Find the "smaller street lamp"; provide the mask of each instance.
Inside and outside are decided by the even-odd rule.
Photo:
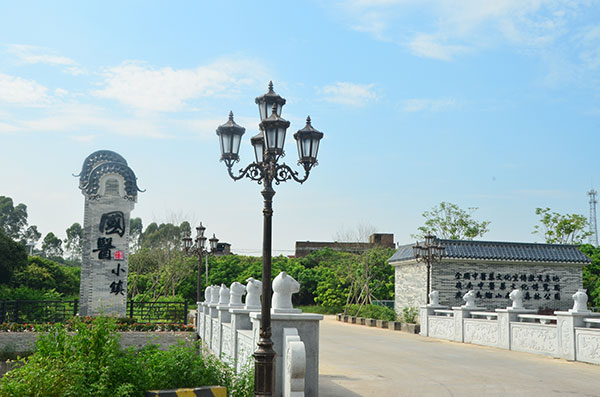
[[[182,239],[185,255],[198,255],[198,266],[197,289],[197,302],[200,302],[202,289],[201,286],[201,265],[203,256],[206,256],[205,273],[206,281],[206,285],[208,285],[208,255],[216,251],[218,240],[214,233],[212,238],[208,239],[210,246],[210,252],[205,249],[207,239],[204,235],[206,229],[201,223],[196,229],[197,233],[194,246],[192,243],[192,239],[187,233]]]
[[[425,262],[427,266],[426,301],[429,305],[430,301],[429,297],[430,289],[431,267],[432,263],[440,261],[445,249],[443,245],[439,244],[439,241],[436,236],[428,232],[422,246],[418,241],[413,247],[413,253],[417,262]]]

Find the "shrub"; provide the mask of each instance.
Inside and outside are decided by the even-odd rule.
[[[73,334],[68,334],[65,326],[57,324],[49,330],[48,334],[39,336],[35,353],[28,357],[20,360],[21,366],[8,372],[0,381],[0,396],[143,396],[146,390],[213,385],[227,386],[230,396],[251,396],[253,382],[251,374],[247,371],[237,376],[233,375],[233,370],[212,356],[204,356],[198,353],[198,346],[186,346],[182,344],[171,348],[167,351],[160,351],[157,346],[147,346],[137,352],[132,349],[122,351],[119,344],[119,336],[116,332],[117,324],[113,319],[98,318],[87,322],[75,318],[72,324],[74,330]]]
[[[412,324],[416,323],[416,322],[418,315],[418,311],[417,307],[404,307],[402,310],[402,321],[406,323],[410,323]]]
[[[365,305],[361,306],[354,304],[346,306],[346,313],[351,316],[357,316],[382,320],[392,321],[396,321],[396,314],[393,309],[387,307],[376,305]]]

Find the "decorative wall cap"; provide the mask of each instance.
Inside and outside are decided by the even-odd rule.
[[[116,174],[121,176],[124,181],[125,199],[136,202],[137,196],[137,192],[144,192],[137,187],[137,178],[123,157],[117,153],[107,150],[100,150],[89,155],[84,161],[81,172],[74,176],[79,177],[79,187],[85,195],[91,199],[98,199],[100,190],[100,181],[103,176],[109,174]]]
[[[487,241],[465,240],[454,240],[438,239],[438,243],[445,247],[442,259],[485,260],[510,261],[520,261],[546,263],[550,262],[573,263],[587,264],[592,262],[589,258],[581,252],[576,245],[550,244]],[[390,264],[399,262],[414,261],[413,244],[401,246],[389,260]]]

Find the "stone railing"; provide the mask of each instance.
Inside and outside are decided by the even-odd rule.
[[[276,396],[318,396],[319,321],[323,319],[323,315],[304,313],[291,306],[291,294],[299,291],[299,284],[283,271],[273,281],[274,294],[272,299],[271,326],[273,346],[276,353]],[[253,367],[254,363],[252,355],[257,347],[260,325],[260,293],[262,289],[261,282],[250,278],[246,286],[235,282],[228,289],[226,285],[208,287],[204,293],[210,300],[198,303],[197,332],[205,347],[222,360],[228,363],[238,372],[247,367]],[[247,294],[246,301],[242,304],[242,297]]]
[[[470,296],[466,297],[467,304],[449,309],[434,302],[420,308],[421,335],[461,342],[514,350],[591,363],[600,364],[600,313],[594,313],[586,309],[587,296],[584,290],[580,290],[572,296],[575,302],[573,309],[566,311],[557,311],[552,315],[537,315],[535,310],[525,309],[520,298],[523,293],[517,289],[510,295],[514,305],[505,309],[497,309],[492,312],[476,306]]]

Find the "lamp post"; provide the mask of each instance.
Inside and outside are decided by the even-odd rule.
[[[291,123],[281,117],[282,107],[287,101],[274,92],[272,82],[270,82],[268,92],[254,100],[259,108],[260,121],[259,126],[260,132],[250,140],[254,149],[255,161],[239,171],[236,176],[232,171],[233,164],[239,161],[239,150],[241,138],[246,129],[234,123],[232,111],[228,121],[217,128],[221,149],[221,161],[224,161],[231,179],[238,180],[246,177],[263,185],[262,195],[264,199],[263,220],[263,237],[262,298],[259,345],[254,354],[255,362],[255,396],[272,396],[275,390],[274,362],[275,354],[271,337],[271,286],[272,200],[275,193],[272,185],[291,180],[301,183],[306,181],[313,166],[317,165],[317,153],[323,134],[312,127],[310,117],[307,118],[305,127],[294,134],[298,149],[299,159],[298,163],[304,167],[304,175],[300,177],[298,173],[284,163],[279,164],[278,160],[285,155],[284,151],[285,133]]]
[[[425,262],[427,266],[426,301],[428,305],[430,302],[429,296],[430,290],[430,281],[431,267],[432,263],[440,260],[446,248],[440,244],[437,237],[428,232],[422,246],[418,241],[413,247],[413,253],[417,262]]]
[[[197,234],[195,240],[195,245],[192,244],[192,239],[188,234],[182,238],[184,250],[187,255],[198,255],[198,266],[197,289],[197,302],[200,302],[201,296],[201,265],[203,256],[206,256],[205,274],[206,280],[206,285],[208,285],[208,254],[216,250],[218,241],[214,234],[212,238],[208,239],[210,246],[210,251],[206,251],[205,247],[207,238],[203,235],[206,229],[201,223],[196,229]]]

